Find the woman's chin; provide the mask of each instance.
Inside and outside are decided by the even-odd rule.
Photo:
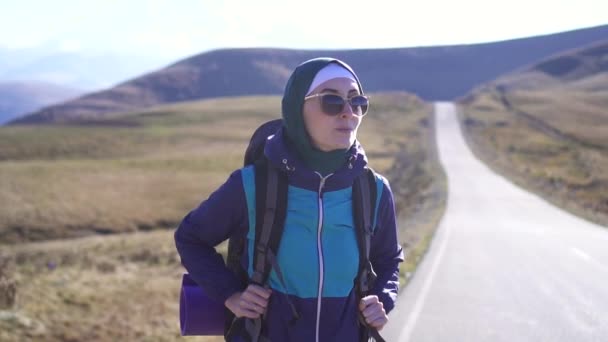
[[[334,149],[340,149],[345,150],[343,149],[348,149],[353,145],[354,141],[354,139],[351,143],[351,141],[345,141],[341,142],[338,144],[336,144],[336,148]]]

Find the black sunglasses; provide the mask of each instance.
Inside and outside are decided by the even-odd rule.
[[[305,97],[304,100],[308,100],[314,98],[321,97],[321,107],[324,113],[333,116],[337,115],[343,112],[347,102],[351,107],[354,115],[359,116],[364,116],[368,112],[369,104],[369,100],[367,96],[363,95],[356,95],[348,98],[344,98],[340,95],[327,93],[318,93],[320,94],[315,94]]]

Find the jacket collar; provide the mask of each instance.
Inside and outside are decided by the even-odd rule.
[[[290,186],[292,185],[314,191],[318,191],[321,176],[313,170],[310,169],[298,158],[294,148],[290,147],[286,138],[282,127],[275,135],[269,137],[265,145],[264,154],[273,166],[282,171],[288,173]],[[352,186],[355,178],[364,170],[367,165],[367,158],[363,149],[358,140],[347,152],[347,158],[345,164],[330,176],[326,178],[325,187],[325,191],[333,191]]]

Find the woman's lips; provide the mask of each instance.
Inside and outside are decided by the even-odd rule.
[[[348,127],[343,127],[341,128],[337,128],[336,130],[342,133],[349,133],[353,131],[353,129]]]

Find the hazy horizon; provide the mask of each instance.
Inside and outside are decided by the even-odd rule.
[[[58,53],[77,53],[93,55],[132,55],[142,57],[152,54],[161,59],[174,60],[216,49],[246,47],[268,47],[298,49],[351,49],[408,47],[485,43],[555,33],[608,24],[608,4],[600,0],[578,0],[576,4],[544,0],[532,2],[521,0],[510,1],[507,6],[472,0],[463,0],[456,3],[447,3],[435,0],[413,4],[390,1],[362,5],[352,0],[347,7],[340,3],[311,0],[296,9],[278,0],[255,2],[208,3],[204,1],[185,0],[177,4],[167,0],[135,0],[127,2],[99,0],[84,3],[74,0],[63,0],[42,3],[30,0],[3,3],[0,18],[0,48],[9,50],[32,49],[53,50]],[[338,21],[343,27],[321,25]],[[356,21],[358,14],[362,22]]]
[[[487,43],[556,33],[608,24],[608,4],[600,0],[580,0],[575,3],[514,0],[505,5],[471,0],[448,3],[436,0],[416,3],[406,3],[390,0],[371,4],[352,1],[347,4],[312,0],[296,8],[277,0],[250,2],[245,1],[217,2],[186,0],[176,3],[166,0],[136,0],[125,2],[113,0],[39,2],[31,0],[16,2],[2,1],[0,16],[0,83],[15,81],[42,81],[89,91],[107,88],[137,76],[156,70],[183,59],[213,50],[231,48],[272,48],[322,50],[399,48]]]

